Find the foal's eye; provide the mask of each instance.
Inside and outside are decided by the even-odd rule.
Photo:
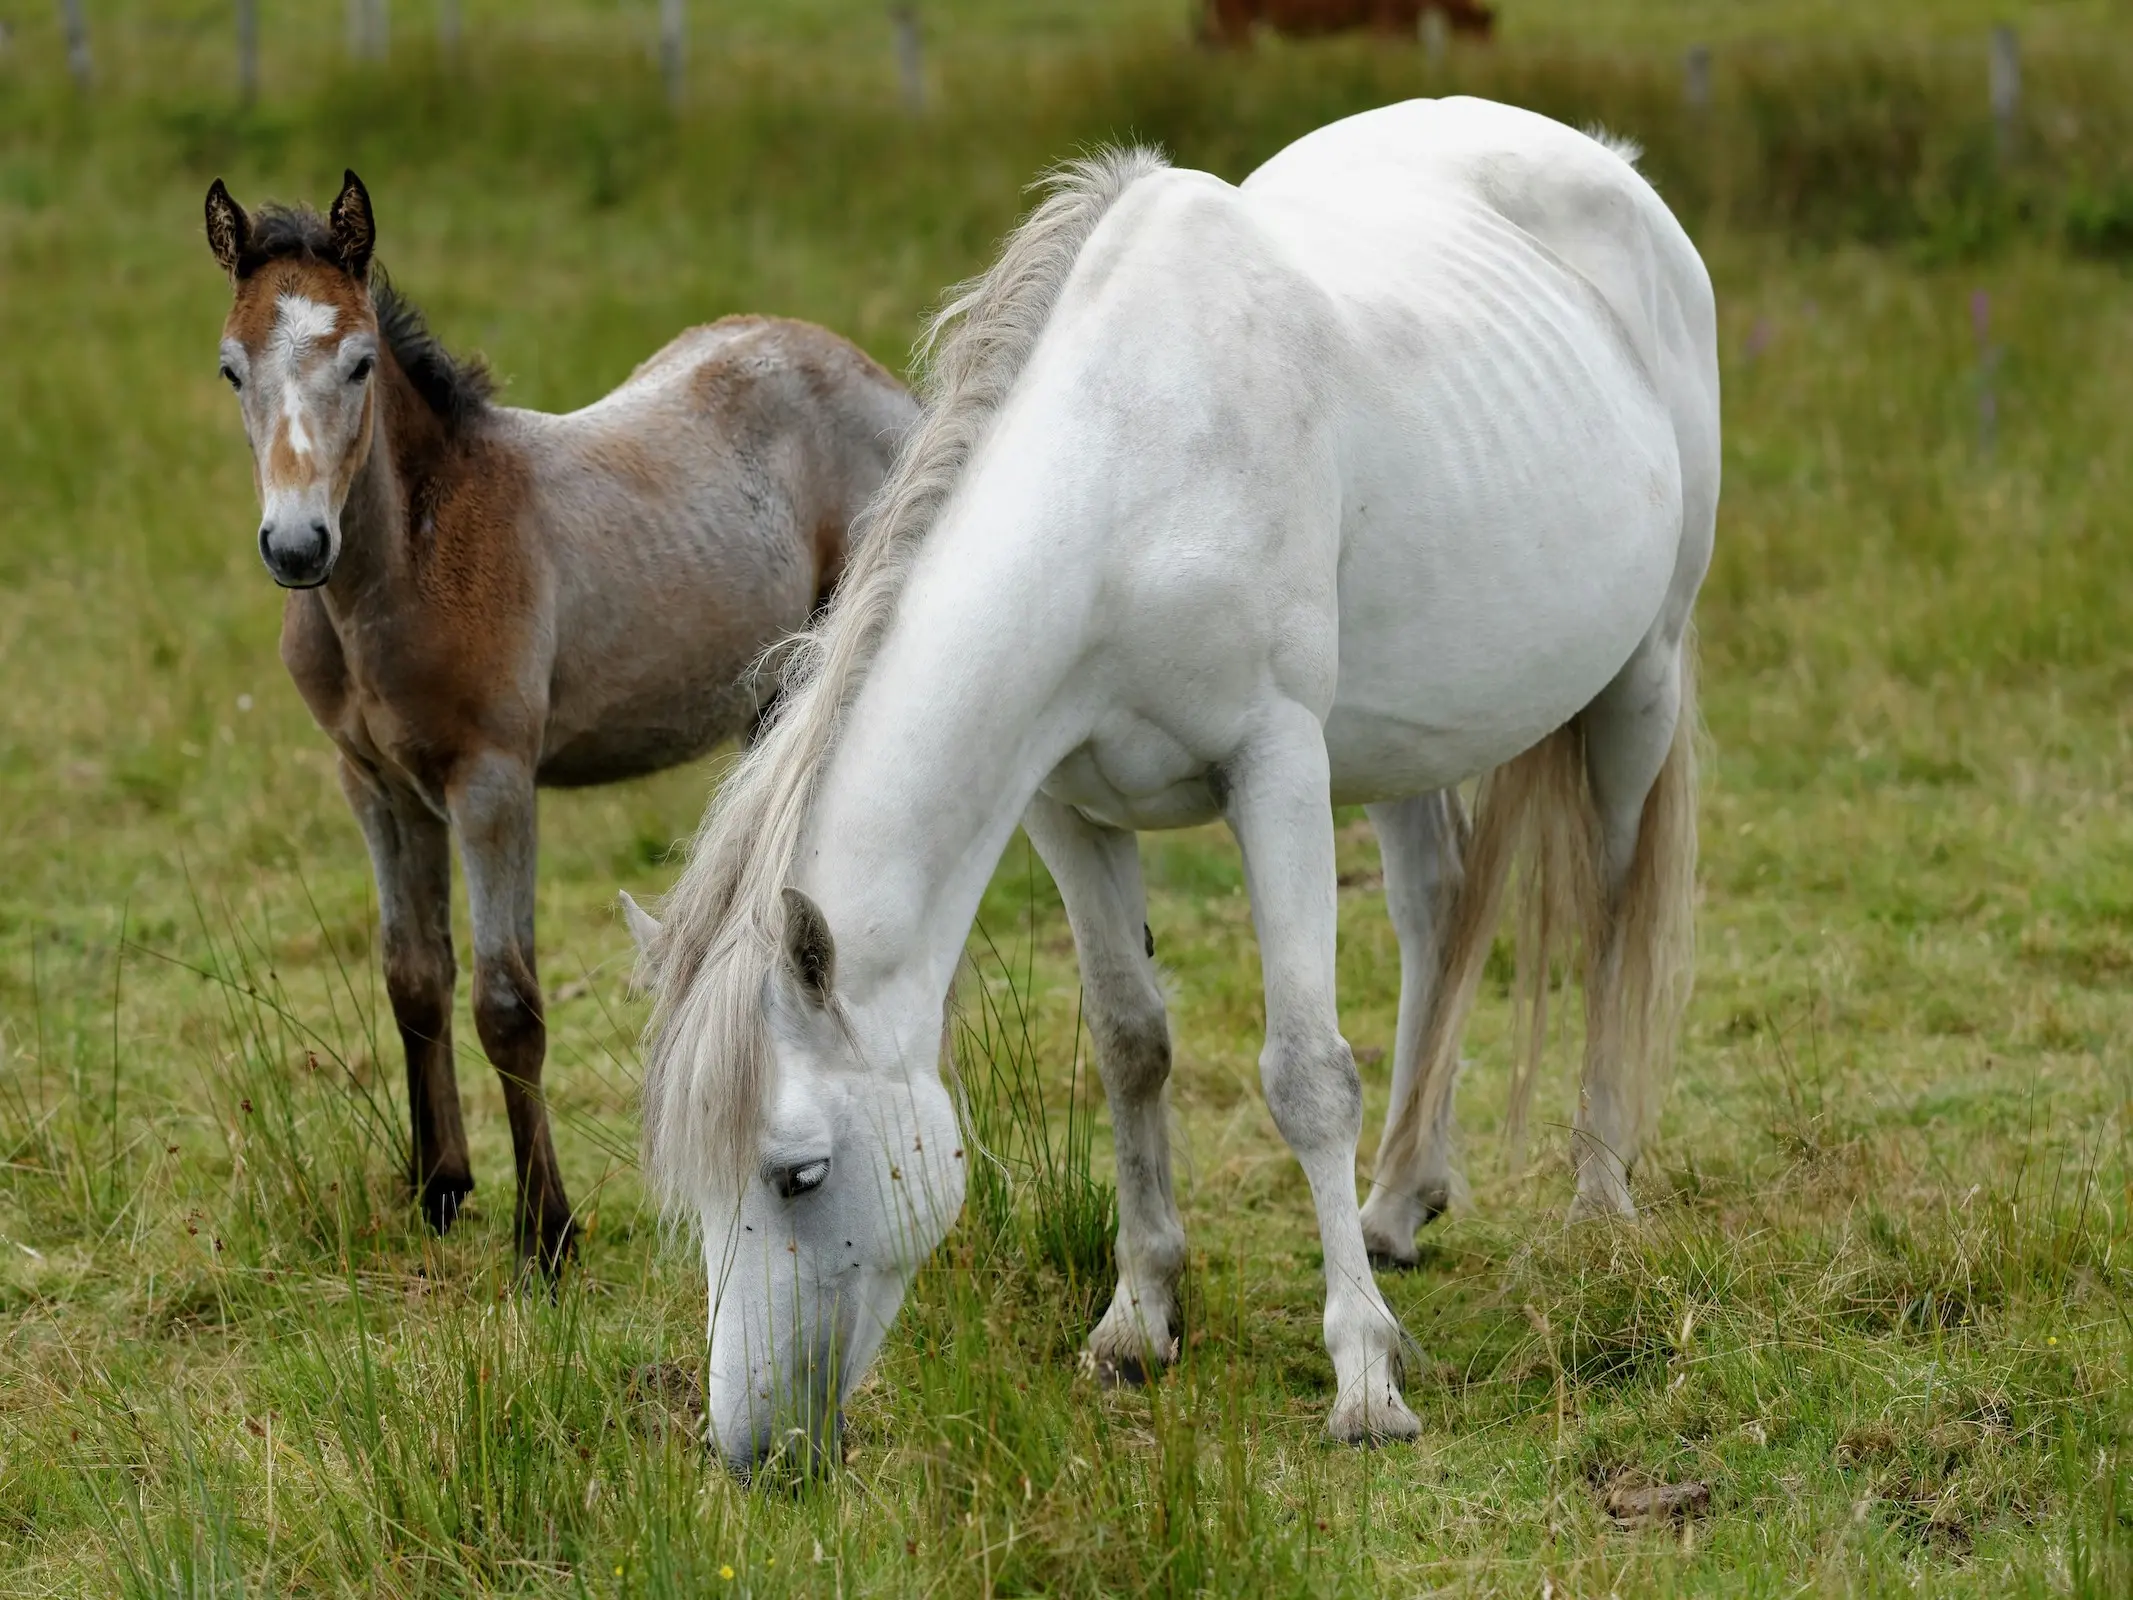
[[[782,1197],[790,1199],[812,1192],[825,1182],[830,1169],[830,1164],[826,1159],[808,1162],[776,1170],[769,1176],[772,1185]]]
[[[235,391],[241,390],[242,384],[240,377],[230,365],[224,363],[220,368],[220,376]]]
[[[366,355],[358,360],[350,370],[348,381],[352,384],[359,384],[368,378],[374,369],[374,359]]]

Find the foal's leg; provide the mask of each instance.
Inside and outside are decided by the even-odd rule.
[[[340,782],[365,836],[378,889],[385,984],[406,1054],[412,1130],[410,1185],[424,1216],[438,1232],[449,1229],[474,1184],[456,1085],[451,1035],[455,967],[450,926],[449,826],[413,794],[383,784],[344,758],[339,765]]]
[[[1284,700],[1270,714],[1267,725],[1229,769],[1228,817],[1242,849],[1263,966],[1267,1030],[1260,1072],[1271,1113],[1305,1170],[1318,1214],[1327,1282],[1324,1334],[1335,1371],[1337,1396],[1327,1431],[1342,1441],[1414,1436],[1420,1427],[1400,1395],[1402,1333],[1371,1277],[1355,1193],[1355,1157],[1362,1121],[1360,1084],[1351,1051],[1338,1029],[1335,988],[1337,893],[1328,763],[1321,726],[1305,707]]]
[[[1380,842],[1389,917],[1397,933],[1401,957],[1401,984],[1388,1124],[1410,1094],[1434,1000],[1438,976],[1440,922],[1458,888],[1462,872],[1460,804],[1456,790],[1443,790],[1366,809]],[[1370,1195],[1362,1211],[1362,1228],[1372,1258],[1379,1266],[1414,1264],[1416,1231],[1450,1207],[1465,1187],[1457,1167],[1452,1096],[1446,1093],[1419,1160],[1410,1170],[1392,1171],[1381,1152]]]
[[[543,1003],[535,968],[534,925],[538,815],[531,771],[511,757],[487,756],[468,762],[455,777],[449,794],[453,820],[459,832],[473,927],[475,1020],[485,1050],[501,1079],[517,1169],[515,1235],[521,1257],[535,1260],[546,1272],[555,1270],[572,1245],[573,1224],[551,1138],[541,1083],[546,1041]]]
[[[1150,1365],[1169,1362],[1179,1328],[1175,1289],[1186,1258],[1183,1232],[1174,1201],[1163,1089],[1172,1063],[1166,1013],[1147,947],[1144,891],[1135,835],[1090,823],[1077,812],[1040,794],[1025,812],[1025,828],[1059,885],[1075,938],[1089,1023],[1113,1121],[1120,1206],[1116,1253],[1119,1278],[1111,1305],[1090,1336],[1087,1347],[1101,1377],[1140,1382]]]
[[[1602,937],[1586,980],[1598,999],[1588,996],[1588,1037],[1579,1108],[1573,1138],[1576,1185],[1571,1217],[1636,1215],[1627,1182],[1642,1131],[1637,1082],[1647,1065],[1625,1051],[1622,1022],[1624,939],[1638,933],[1625,927],[1623,897],[1637,852],[1645,804],[1672,748],[1681,705],[1682,652],[1677,642],[1646,644],[1581,716],[1588,774],[1599,824]]]

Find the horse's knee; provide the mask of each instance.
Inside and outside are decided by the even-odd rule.
[[[1322,1039],[1289,1039],[1270,1037],[1261,1059],[1261,1080],[1271,1115],[1291,1147],[1300,1151],[1329,1142],[1344,1142],[1352,1147],[1361,1132],[1362,1100],[1360,1080],[1350,1048],[1337,1034]]]
[[[397,1025],[408,1035],[431,1040],[443,1038],[448,1027],[456,974],[449,950],[439,953],[418,947],[388,945],[383,966],[387,993]]]
[[[1124,1101],[1140,1102],[1160,1093],[1171,1071],[1171,1044],[1166,1013],[1159,999],[1150,998],[1149,1002],[1091,1018],[1100,1068],[1108,1090]]]

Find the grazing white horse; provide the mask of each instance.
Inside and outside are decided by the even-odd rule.
[[[783,713],[725,781],[660,926],[637,920],[657,987],[644,1100],[647,1171],[670,1202],[700,1221],[711,1284],[709,1407],[715,1444],[742,1468],[792,1444],[820,1459],[917,1266],[958,1214],[968,1163],[940,1066],[944,1008],[983,887],[1019,822],[1059,882],[1074,934],[1118,1151],[1117,1293],[1088,1343],[1100,1368],[1127,1377],[1174,1355],[1183,1241],[1161,1101],[1171,1047],[1146,931],[1135,831],[1226,819],[1241,845],[1264,966],[1266,1099],[1310,1182],[1322,1235],[1335,1438],[1358,1441],[1417,1432],[1400,1390],[1402,1334],[1373,1281],[1370,1252],[1401,1258],[1453,1188],[1449,1093],[1459,1036],[1514,854],[1543,869],[1534,928],[1578,934],[1587,953],[1588,1044],[1576,1156],[1579,1210],[1628,1214],[1627,1176],[1682,995],[1694,853],[1690,612],[1710,555],[1720,470],[1712,291],[1692,244],[1619,147],[1500,104],[1411,102],[1344,120],[1295,143],[1237,187],[1133,150],[1078,163],[942,316],[930,403],[856,537],[854,563],[828,616],[800,640]],[[1393,1107],[1369,1208],[1355,1198],[1361,1085],[1337,1019],[1334,803],[1369,805],[1405,957]],[[1453,786],[1488,775],[1469,831]]]

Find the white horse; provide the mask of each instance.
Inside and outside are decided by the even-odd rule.
[[[941,318],[930,403],[857,535],[853,565],[829,614],[800,641],[784,710],[719,791],[660,926],[633,915],[657,988],[644,1099],[647,1172],[670,1203],[700,1222],[711,1285],[709,1404],[714,1443],[742,1468],[792,1444],[820,1460],[916,1269],[960,1209],[967,1159],[940,1066],[944,1008],[987,877],[1020,822],[1059,883],[1074,934],[1118,1151],[1118,1287],[1088,1346],[1100,1369],[1129,1378],[1175,1354],[1183,1241],[1162,1107],[1170,1040],[1145,922],[1135,831],[1226,819],[1241,845],[1264,967],[1264,1093],[1311,1186],[1322,1235],[1335,1438],[1357,1441],[1417,1432],[1400,1390],[1402,1334],[1373,1281],[1370,1255],[1413,1258],[1415,1232],[1455,1189],[1449,1097],[1458,1041],[1514,854],[1542,868],[1534,928],[1583,940],[1589,1033],[1576,1150],[1578,1211],[1629,1214],[1627,1176],[1682,997],[1694,855],[1690,613],[1710,556],[1720,468],[1712,291],[1696,251],[1624,150],[1518,109],[1455,98],[1383,108],[1310,134],[1236,187],[1132,150],[1076,164]],[[1355,1199],[1361,1085],[1336,1017],[1334,803],[1369,805],[1404,955],[1393,1104],[1369,1207]],[[1469,832],[1454,786],[1488,775]]]

